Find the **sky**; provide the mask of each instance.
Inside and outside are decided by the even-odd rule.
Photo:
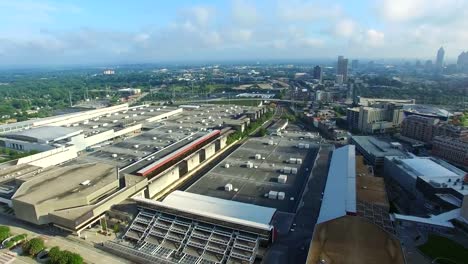
[[[332,58],[341,55],[351,58],[367,58],[372,59],[389,58],[434,59],[438,48],[444,46],[447,59],[455,58],[463,51],[468,49],[468,0],[259,0],[126,0],[83,0],[79,1],[65,0],[34,1],[30,0],[0,0],[0,65],[80,64],[119,63],[151,63],[197,61],[299,59]]]

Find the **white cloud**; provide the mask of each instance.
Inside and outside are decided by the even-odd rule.
[[[334,24],[333,32],[336,36],[343,37],[352,37],[355,32],[357,26],[355,22],[353,20],[349,19],[342,19],[338,21],[337,21],[335,25]]]
[[[259,16],[257,12],[256,6],[245,0],[233,0],[232,5],[232,11],[233,21],[236,25],[245,26],[253,26],[260,20]]]
[[[370,29],[365,32],[366,39],[366,43],[367,43],[371,46],[379,46],[383,44],[384,44],[384,38],[385,36],[383,32],[378,31],[374,29]]]
[[[463,0],[433,0],[429,1],[423,0],[383,0],[379,9],[384,18],[394,22],[400,22],[417,21],[421,19],[427,19],[427,21],[433,21],[438,23],[442,20],[450,21],[457,18],[452,17],[454,14],[459,13],[462,9],[467,7],[467,2]]]
[[[342,8],[338,5],[331,4],[331,3],[326,1],[296,0],[278,0],[277,4],[278,12],[278,17],[284,21],[294,21],[309,22],[316,21],[320,19],[325,19],[332,20],[337,18],[341,16],[343,12]]]

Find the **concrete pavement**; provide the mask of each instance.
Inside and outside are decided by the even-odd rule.
[[[34,227],[5,215],[0,215],[0,225],[5,225],[10,227],[12,233],[17,234],[21,234],[23,233],[28,234],[28,238],[39,236],[43,237],[48,248],[58,246],[63,250],[68,250],[80,254],[84,259],[86,263],[90,263],[100,264],[107,263],[126,264],[131,262],[117,257],[100,250],[85,242],[86,241],[81,241],[76,237],[55,235],[48,230],[42,228]],[[15,261],[15,263],[37,263],[30,258],[20,256]]]

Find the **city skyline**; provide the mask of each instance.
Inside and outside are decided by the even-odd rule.
[[[442,45],[446,51],[446,60],[451,61],[468,48],[463,44],[468,42],[468,33],[462,29],[468,25],[465,18],[468,2],[458,0],[436,1],[428,5],[421,1],[383,1],[380,5],[367,1],[349,3],[341,0],[330,3],[323,1],[252,1],[235,0],[226,2],[206,1],[178,1],[159,3],[141,1],[136,5],[112,2],[70,1],[64,3],[57,1],[0,1],[0,32],[3,36],[0,45],[0,65],[56,64],[131,63],[142,63],[184,61],[244,60],[332,58],[340,54],[353,58],[403,58],[432,59],[436,50]]]

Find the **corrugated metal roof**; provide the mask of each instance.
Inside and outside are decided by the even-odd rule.
[[[231,218],[236,218],[238,219],[265,225],[270,225],[272,218],[276,211],[276,209],[228,200],[181,191],[174,191],[166,197],[163,201],[164,204],[184,210],[193,210],[203,213],[215,214]]]
[[[333,153],[322,202],[317,224],[324,222],[346,215],[348,212],[355,213],[356,211],[356,176],[355,145],[349,145],[336,149]]]

